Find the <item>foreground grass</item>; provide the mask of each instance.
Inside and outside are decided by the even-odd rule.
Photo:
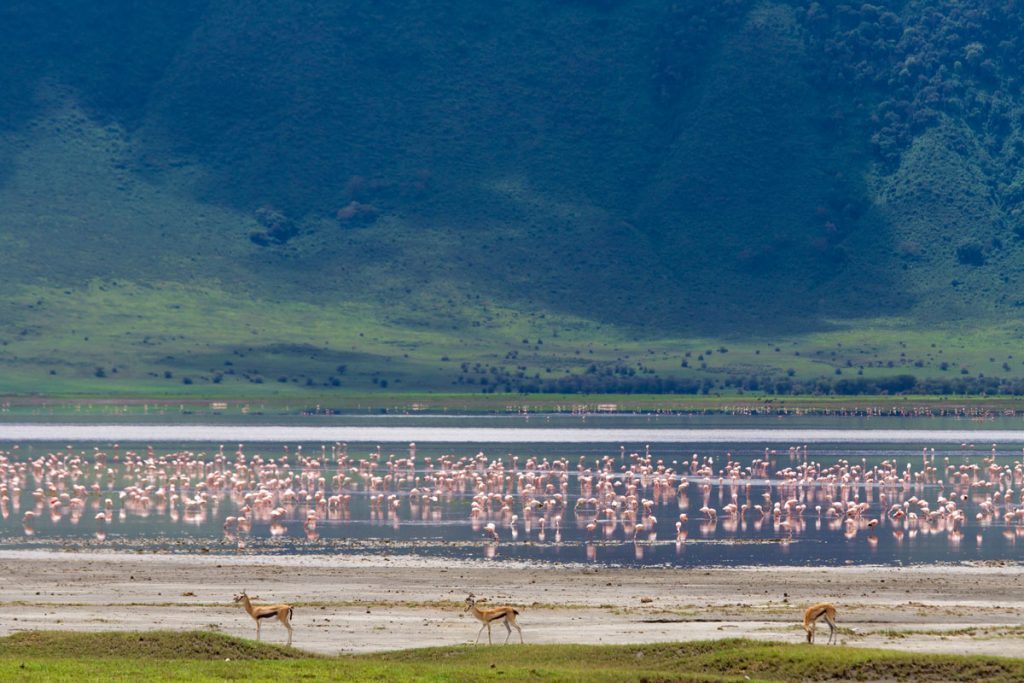
[[[837,647],[775,644],[742,639],[683,643],[663,643],[640,646],[538,645],[485,647],[464,646],[406,650],[393,653],[334,657],[322,657],[296,650],[209,633],[190,632],[104,633],[22,633],[0,639],[0,680],[234,680],[469,681],[494,680],[599,681],[840,681],[844,680],[957,681],[1024,681],[1024,660],[997,657],[915,654],[895,651]]]

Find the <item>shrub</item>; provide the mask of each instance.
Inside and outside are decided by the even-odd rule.
[[[972,242],[959,246],[956,251],[956,255],[958,262],[965,265],[978,266],[984,265],[986,259],[983,248],[980,244]]]

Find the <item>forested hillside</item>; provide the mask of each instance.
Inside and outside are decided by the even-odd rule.
[[[990,390],[1024,375],[1009,357],[1020,338],[1024,255],[1024,40],[1024,5],[1011,1],[906,0],[873,4],[795,1],[523,0],[499,3],[425,1],[180,0],[172,3],[11,0],[0,6],[0,264],[3,358],[9,391],[92,391],[116,380],[135,387],[279,383],[297,387],[510,388],[635,389],[637,374],[661,381],[654,389],[834,387],[839,375],[955,379]],[[695,357],[720,346],[735,349],[717,365]]]

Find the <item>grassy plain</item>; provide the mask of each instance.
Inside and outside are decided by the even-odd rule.
[[[710,394],[735,394],[740,387],[727,385],[751,378],[790,378],[796,381],[877,378],[908,374],[920,379],[1024,378],[1024,355],[1019,352],[1022,331],[1018,321],[959,327],[948,324],[924,329],[903,318],[835,323],[831,330],[788,336],[718,339],[639,332],[558,314],[526,314],[494,304],[480,321],[468,309],[443,313],[450,326],[410,322],[411,311],[398,305],[387,312],[363,302],[337,302],[330,306],[260,295],[238,296],[218,287],[169,283],[141,285],[117,280],[94,280],[82,289],[28,285],[12,288],[0,304],[0,315],[8,322],[0,338],[0,394],[15,396],[270,399],[304,400],[313,403],[377,394],[372,403],[388,406],[392,393],[471,394],[493,391],[514,393],[525,382],[538,386],[566,377],[611,378],[633,383],[648,378],[673,378],[706,384]]]
[[[1016,681],[1024,677],[1024,660],[979,656],[933,655],[843,647],[781,645],[741,639],[622,646],[540,645],[483,647],[465,646],[406,650],[384,654],[326,657],[211,633],[165,631],[142,633],[80,633],[26,632],[0,639],[0,676],[5,680],[274,680],[297,679],[366,681],[462,681],[503,680],[600,681],[802,681],[899,680],[909,683],[929,681]]]

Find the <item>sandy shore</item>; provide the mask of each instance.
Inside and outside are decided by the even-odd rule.
[[[909,651],[1024,655],[1024,570],[1022,566],[783,568],[631,569],[576,566],[569,567],[370,556],[302,557],[243,557],[97,554],[0,551],[0,599],[7,607],[0,634],[36,629],[102,630],[207,629],[253,638],[254,623],[230,598],[241,588],[268,601],[295,603],[295,646],[322,653],[361,652],[473,642],[479,624],[457,606],[469,593],[518,606],[525,638],[532,643],[636,643],[743,636],[783,642],[799,642],[804,638],[799,626],[803,606],[826,599],[837,604],[842,643],[859,646],[891,647]],[[284,643],[285,629],[275,623],[264,625],[264,640]],[[495,629],[496,643],[504,640],[505,630]]]

